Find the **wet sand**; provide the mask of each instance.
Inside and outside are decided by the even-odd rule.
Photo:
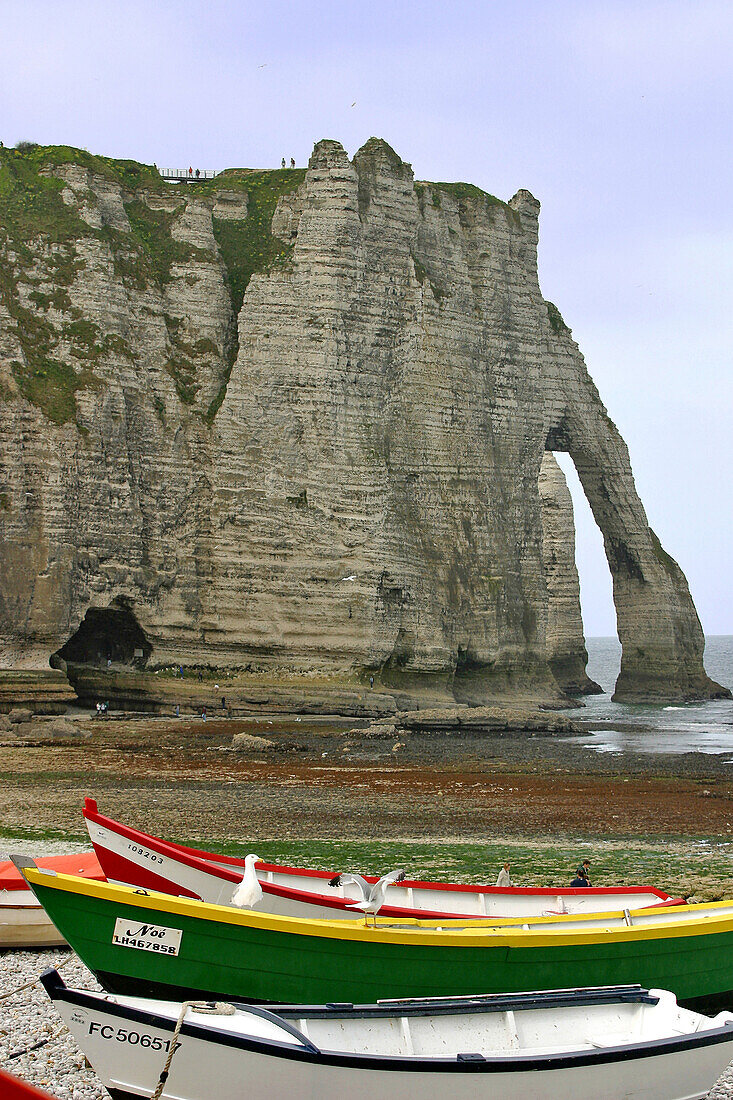
[[[19,829],[58,830],[75,836],[83,832],[80,811],[84,795],[95,795],[106,810],[151,830],[206,839],[248,836],[378,838],[459,836],[468,841],[498,835],[551,836],[560,831],[608,836],[730,838],[733,833],[733,776],[725,758],[700,754],[598,754],[564,738],[535,736],[472,737],[458,736],[408,736],[397,742],[346,731],[354,722],[276,717],[271,720],[131,718],[124,720],[76,719],[82,739],[47,741],[42,734],[5,744],[0,795],[0,828],[10,833]],[[267,750],[239,753],[230,749],[233,735],[244,731],[275,742]]]

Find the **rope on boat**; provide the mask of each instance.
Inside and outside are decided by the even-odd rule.
[[[8,992],[0,994],[0,1001],[8,999],[27,989],[31,988],[38,983],[39,978],[37,977]],[[76,957],[76,953],[72,951],[67,958],[56,967],[56,970],[60,970],[69,963],[72,959]]]
[[[170,1045],[165,1064],[159,1078],[158,1082],[150,1100],[159,1100],[169,1075],[169,1071],[172,1059],[179,1045],[177,1041],[188,1009],[192,1009],[200,1013],[208,1013],[214,1015],[234,1015],[236,1010],[233,1005],[228,1003],[196,1000],[183,1001]]]

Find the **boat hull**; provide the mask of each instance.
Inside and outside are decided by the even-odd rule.
[[[101,881],[105,878],[94,851],[85,852],[38,858],[35,862],[39,867],[52,869],[58,872],[96,879]],[[28,884],[10,859],[0,862],[0,897],[6,891],[21,890],[28,893]]]
[[[65,946],[67,941],[55,927],[43,908],[30,890],[27,882],[11,861],[0,862],[0,949],[11,948],[39,948]],[[38,866],[100,880],[105,878],[94,852],[42,858],[37,861]]]
[[[49,1093],[40,1090],[0,1069],[0,1097],[4,1100],[56,1100]]]
[[[640,911],[638,926],[615,925],[613,915],[579,927],[556,920],[544,928],[542,920],[526,931],[520,926],[418,927],[417,922],[368,928],[354,922],[297,920],[238,910],[59,875],[26,870],[31,886],[60,931],[108,991],[181,999],[196,995],[261,1002],[369,1002],[385,998],[449,996],[564,988],[579,978],[591,985],[642,984],[671,990],[683,1001],[731,994],[733,987],[733,916],[729,905],[720,909],[688,906],[684,915],[661,923]],[[150,940],[162,936],[165,945]]]
[[[298,1039],[262,1028],[248,1029],[245,1020],[239,1030],[222,1026],[228,1017],[190,1017],[184,1021],[162,1096],[186,1100],[261,1100],[291,1095],[311,1100],[370,1100],[387,1095],[393,1100],[514,1100],[521,1095],[547,1100],[687,1100],[704,1097],[733,1055],[733,1028],[703,1019],[708,1033],[632,1042],[616,1047],[602,1038],[586,1039],[601,1014],[579,1004],[575,1041],[583,1046],[559,1052],[564,1035],[559,1021],[560,1042],[553,1036],[556,1050],[526,1049],[483,1057],[458,1058],[445,1028],[445,1049],[441,1048],[440,1018],[433,1017],[422,1030],[419,1009],[413,1017],[376,1018],[366,1009],[364,1049],[357,1054],[341,1053],[338,1047],[304,1049]],[[43,978],[55,1006],[114,1100],[135,1100],[152,1095],[172,1042],[174,1023],[180,1006],[141,1001],[119,1005],[82,992],[51,988],[48,973]],[[523,1031],[513,1012],[489,1009],[487,1023],[469,1024],[466,1042],[474,1048],[491,1046],[508,1024]],[[398,1054],[400,1033],[415,1037],[414,1025],[440,1053],[432,1056]],[[541,993],[534,998],[533,1016],[542,1015]],[[305,1027],[305,1020],[295,1020],[296,1027]]]
[[[48,915],[31,891],[19,889],[10,891],[0,891],[0,948],[34,948],[64,946],[66,941],[62,934],[56,929]]]
[[[663,891],[644,887],[555,890],[548,888],[509,888],[406,881],[389,886],[380,913],[389,917],[456,918],[527,918],[557,914],[583,915],[598,912],[683,903],[684,899],[671,899]],[[99,813],[94,799],[86,799],[84,814],[92,843],[108,880],[220,904],[228,904],[244,872],[244,861],[184,847],[134,829]],[[351,884],[333,889],[328,886],[335,873],[259,863],[256,870],[264,893],[257,909],[277,915],[321,919],[338,918],[361,920],[362,912],[348,907],[360,897],[357,887]]]
[[[680,1055],[673,1062],[661,1055],[615,1063],[609,1073],[609,1063],[588,1066],[579,1071],[577,1067],[492,1073],[479,1080],[474,1072],[455,1075],[417,1073],[413,1071],[343,1069],[301,1064],[265,1056],[240,1061],[225,1054],[217,1064],[215,1079],[202,1068],[198,1044],[192,1043],[174,1066],[170,1089],[163,1092],[163,1100],[173,1097],[189,1100],[270,1100],[274,1097],[296,1096],[307,1100],[374,1100],[377,1096],[396,1100],[460,1100],[515,1100],[519,1097],[533,1097],[537,1100],[634,1100],[702,1100],[727,1064],[715,1050]],[[119,1070],[108,1073],[97,1070],[113,1100],[148,1100],[157,1083],[161,1060],[148,1055],[142,1085],[111,1084],[119,1078]],[[97,1068],[99,1059],[96,1051],[89,1050],[88,1058]]]

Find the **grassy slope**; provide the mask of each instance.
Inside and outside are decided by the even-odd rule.
[[[512,837],[484,843],[440,839],[430,842],[414,840],[355,841],[314,838],[300,841],[285,840],[261,835],[238,844],[223,838],[179,835],[174,841],[241,857],[254,846],[263,859],[293,866],[307,866],[336,871],[349,869],[378,875],[396,867],[405,867],[409,877],[433,881],[492,883],[505,859],[511,862],[513,880],[519,885],[568,886],[578,862],[585,857],[591,858],[594,885],[656,885],[674,894],[695,895],[710,901],[730,896],[733,879],[733,852],[730,844],[721,844],[718,839],[701,837],[691,846],[690,839],[666,838],[647,842],[637,837],[608,839],[600,836],[559,836],[554,840]],[[0,828],[0,849],[9,847],[12,841],[65,841],[71,844],[88,844],[88,835],[82,830],[71,834],[58,830],[45,830]]]
[[[0,265],[0,292],[23,351],[23,358],[12,362],[12,370],[21,392],[57,425],[75,419],[75,392],[97,383],[94,368],[106,351],[126,352],[118,337],[104,337],[71,306],[68,288],[84,267],[76,245],[83,237],[103,239],[112,250],[116,274],[135,291],[171,280],[173,264],[211,258],[210,254],[175,239],[170,231],[176,213],[150,208],[147,198],[176,193],[151,166],[105,158],[65,146],[31,146],[20,149],[0,149],[0,248],[8,249],[14,263]],[[297,187],[304,177],[304,169],[254,172],[230,172],[221,178],[188,185],[184,193],[206,199],[222,188],[247,192],[248,217],[240,221],[214,220],[215,233],[226,269],[234,316],[239,310],[251,275],[286,259],[289,250],[271,234],[271,223],[278,197]],[[64,164],[79,165],[122,187],[131,232],[90,228],[60,197],[65,184],[46,172]],[[196,374],[197,357],[212,350],[202,341],[188,345],[176,332],[177,318],[171,318],[169,328],[172,349],[168,368],[182,403],[193,403],[198,389]],[[212,420],[226,391],[227,376],[206,417]],[[29,293],[34,309],[24,305],[18,284],[34,287]],[[49,311],[65,315],[61,329],[48,318]],[[236,355],[236,344],[230,350],[229,371]]]

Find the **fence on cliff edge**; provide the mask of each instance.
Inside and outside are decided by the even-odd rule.
[[[164,180],[168,180],[176,182],[197,182],[202,180],[215,178],[219,173],[215,171],[195,169],[179,169],[159,169],[159,173]]]

